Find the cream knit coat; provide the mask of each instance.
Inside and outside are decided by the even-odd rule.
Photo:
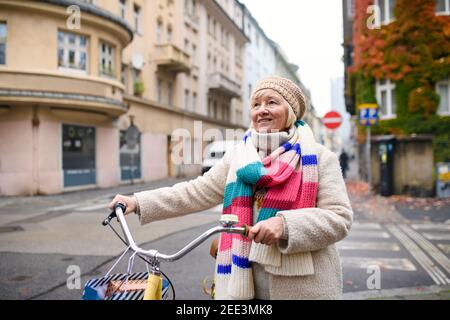
[[[343,239],[349,232],[353,219],[353,214],[337,156],[322,145],[317,144],[319,167],[319,183],[317,203],[317,207],[283,211],[279,211],[277,215],[282,217],[287,231],[287,240],[280,240],[276,247],[282,254],[283,270],[293,270],[291,268],[308,269],[311,274],[300,276],[281,275],[277,272],[270,273],[269,284],[270,299],[342,299],[342,270],[339,256],[335,243]],[[224,190],[227,175],[234,152],[234,149],[225,154],[222,160],[202,176],[188,182],[179,183],[171,187],[167,187],[154,190],[134,193],[138,204],[138,211],[141,224],[145,224],[153,221],[171,218],[209,209],[223,202]]]

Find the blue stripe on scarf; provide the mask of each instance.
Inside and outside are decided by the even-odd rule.
[[[301,147],[299,143],[298,143],[294,145],[293,148],[299,156],[301,153]]]
[[[285,152],[293,150],[298,154],[300,155],[301,153],[301,148],[299,143],[297,143],[294,145],[293,145],[288,142],[282,145],[283,149],[284,147]]]
[[[290,150],[292,148],[292,144],[288,142],[284,143],[282,146],[285,150],[285,152]]]
[[[251,197],[253,195],[253,191],[251,186],[244,184],[242,181],[238,180],[238,181],[227,184],[225,188],[224,197],[223,208],[226,208],[232,204],[233,199],[238,197],[247,196]]]
[[[258,161],[259,162],[254,162],[247,165],[242,168],[237,170],[236,174],[238,178],[242,179],[246,184],[255,185],[266,173],[267,172],[262,163]]]
[[[218,265],[217,268],[217,273],[220,274],[231,274],[231,270],[232,266],[230,265]]]
[[[316,165],[318,164],[317,157],[316,155],[304,155],[306,156],[302,156],[302,165]]]
[[[243,140],[245,143],[250,136],[251,138],[252,133],[250,130],[244,137]]]
[[[261,209],[258,216],[257,222],[263,221],[275,216],[276,214],[280,209],[270,208],[261,208]]]
[[[246,269],[251,268],[250,263],[248,258],[244,258],[234,255],[232,255],[232,260],[233,264],[241,268]]]

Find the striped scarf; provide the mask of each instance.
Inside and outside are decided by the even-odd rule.
[[[258,217],[258,222],[274,217],[278,211],[303,208],[315,207],[318,187],[318,170],[314,136],[308,125],[302,121],[297,121],[290,130],[291,134],[289,140],[280,145],[272,152],[261,160],[252,138],[253,130],[249,130],[244,137],[243,141],[238,145],[228,173],[224,194],[223,214],[233,214],[238,216],[239,220],[238,226],[246,225],[253,226],[253,196],[256,188],[267,188]],[[240,235],[223,233],[220,238],[218,255],[216,262],[215,287],[216,299],[252,299],[254,295],[254,288],[250,254],[252,243],[249,239]],[[270,247],[258,244],[262,247]]]

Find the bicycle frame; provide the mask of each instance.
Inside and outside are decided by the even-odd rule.
[[[130,249],[134,252],[129,260],[128,273],[131,273],[130,263],[133,264],[135,255],[148,257],[150,261],[147,261],[151,268],[148,271],[148,276],[147,285],[144,296],[144,300],[162,300],[162,278],[160,268],[159,270],[160,261],[165,261],[172,262],[180,259],[213,235],[224,232],[238,234],[247,235],[249,229],[247,226],[239,227],[233,227],[238,221],[237,216],[231,215],[222,215],[220,221],[221,225],[210,229],[195,239],[175,254],[169,255],[160,253],[156,250],[145,250],[139,247],[134,240],[125,218],[126,207],[123,203],[119,203],[114,206],[114,211],[103,221],[103,225],[108,225],[111,219],[116,217],[126,239],[122,239],[128,246],[126,250],[116,262],[108,273],[108,274]]]
[[[248,230],[246,227],[232,227],[235,223],[232,221],[221,221],[222,226],[215,227],[210,229],[195,239],[175,254],[169,255],[159,253],[157,250],[145,250],[137,246],[132,236],[124,215],[124,210],[122,206],[116,204],[115,213],[118,219],[127,242],[131,249],[137,254],[141,254],[148,257],[153,260],[158,261],[173,261],[178,260],[198,246],[210,237],[215,234],[224,232],[245,235]]]

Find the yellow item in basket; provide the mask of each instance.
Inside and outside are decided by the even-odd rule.
[[[147,280],[147,286],[145,292],[143,301],[144,300],[161,300],[162,298],[161,293],[162,295],[162,278],[159,276],[151,274],[149,274],[149,276]]]

